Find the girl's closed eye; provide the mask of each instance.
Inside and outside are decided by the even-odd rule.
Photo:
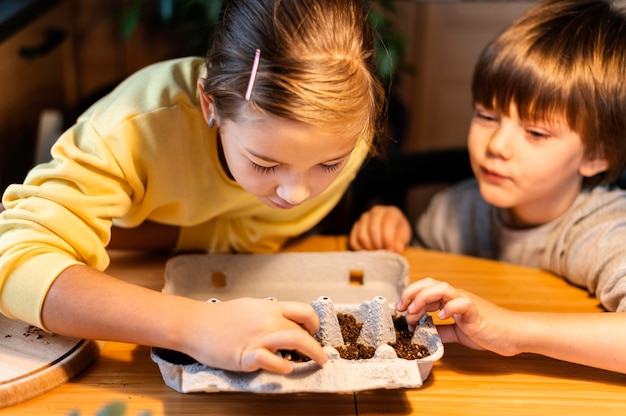
[[[264,166],[254,162],[250,160],[248,160],[253,169],[257,172],[261,174],[270,174],[275,172],[278,166],[279,165],[268,166]],[[345,162],[343,159],[342,161],[330,164],[320,164],[319,166],[327,173],[334,173],[338,171]]]
[[[343,165],[344,161],[339,161],[341,162],[338,162],[330,164],[322,164],[321,166],[324,170],[324,171],[329,173],[333,173],[340,169],[341,166]]]
[[[254,168],[253,169],[259,173],[264,174],[270,174],[274,172],[277,166],[278,165],[268,166],[263,166],[256,163],[250,160],[249,161],[250,165]]]

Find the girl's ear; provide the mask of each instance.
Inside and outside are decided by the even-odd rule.
[[[581,164],[579,168],[579,173],[584,177],[592,177],[596,175],[609,169],[609,164],[608,160],[602,157],[594,157],[590,158],[586,158]]]
[[[215,107],[213,97],[204,93],[204,78],[198,78],[197,85],[200,97],[200,101],[203,114],[205,121],[213,127],[213,122],[216,128],[219,124],[218,119],[215,112]]]

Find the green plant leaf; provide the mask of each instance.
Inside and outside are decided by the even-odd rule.
[[[157,3],[152,0],[133,0],[122,13],[121,24],[121,31],[124,39],[128,39],[136,29],[140,22],[149,22],[154,26],[159,25],[164,29],[177,29],[190,39],[187,46],[194,54],[201,53],[206,44],[206,38],[218,20],[223,0],[161,0]],[[392,18],[397,15],[397,11],[392,0],[364,0],[371,6],[375,5],[378,7],[370,7],[369,16],[370,21],[378,33],[376,43],[376,58],[378,62],[378,77],[387,84],[392,78],[397,78],[399,71],[403,68],[406,42],[403,34],[396,30]],[[201,39],[192,38],[200,35]]]
[[[97,412],[97,416],[124,416],[126,412],[126,405],[121,402],[115,402],[107,405],[101,409]]]

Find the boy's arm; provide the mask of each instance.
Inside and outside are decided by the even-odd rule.
[[[457,342],[472,348],[489,350],[504,356],[510,356],[522,353],[535,353],[561,360],[623,373],[626,373],[626,356],[622,351],[626,341],[626,313],[567,313],[521,312],[508,310],[466,291],[456,289],[448,284],[428,278],[414,283],[405,289],[398,304],[398,310],[408,312],[407,319],[410,326],[414,326],[423,313],[438,311],[437,316],[441,319],[454,319],[454,324],[438,325],[438,330],[443,342]]]
[[[520,324],[518,338],[520,351],[539,354],[562,360],[622,373],[626,373],[626,354],[623,354],[623,347],[626,342],[626,313],[536,313],[518,312]]]

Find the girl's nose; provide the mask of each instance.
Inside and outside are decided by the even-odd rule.
[[[300,181],[294,184],[282,184],[277,187],[276,192],[279,197],[286,202],[292,205],[297,205],[305,201],[310,195],[310,190],[307,184],[303,181]]]

